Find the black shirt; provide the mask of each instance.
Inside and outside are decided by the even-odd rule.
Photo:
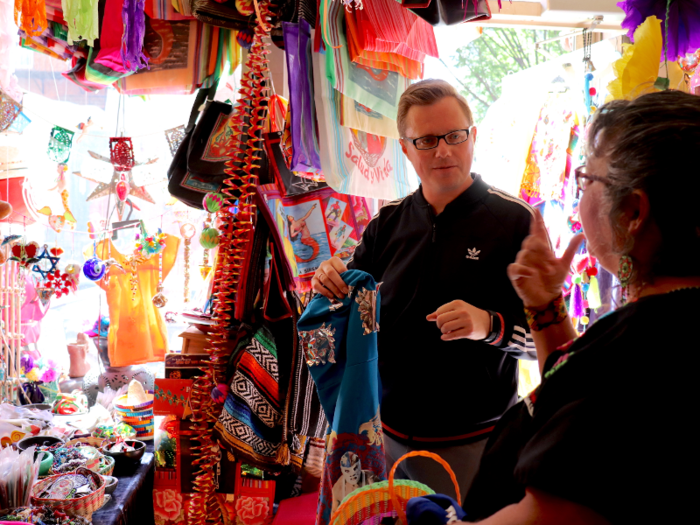
[[[385,205],[370,223],[348,267],[369,272],[381,286],[380,330],[378,344],[380,373],[383,387],[382,420],[386,432],[404,442],[425,437],[435,443],[465,441],[483,438],[504,411],[515,402],[517,389],[517,357],[534,358],[534,350],[524,317],[523,307],[506,274],[507,265],[513,262],[529,229],[531,210],[524,202],[492,188],[474,174],[474,182],[436,217],[420,189],[404,199]],[[470,340],[442,341],[436,323],[427,321],[425,316],[457,298],[480,308],[499,312],[504,320],[504,334],[496,347]]]
[[[600,319],[567,349],[555,352],[548,358],[541,386],[506,413],[491,436],[476,479],[467,497],[465,507],[470,521],[486,518],[507,505],[521,501],[526,485],[591,508],[613,523],[691,523],[683,520],[694,513],[699,462],[696,420],[697,373],[700,345],[694,338],[692,326],[700,319],[700,289],[690,289],[640,299]]]

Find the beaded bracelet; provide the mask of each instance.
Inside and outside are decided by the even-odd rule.
[[[552,325],[558,324],[567,318],[568,314],[567,308],[563,296],[561,294],[551,302],[543,310],[537,310],[526,307],[524,309],[526,315],[526,319],[531,331],[540,331]]]

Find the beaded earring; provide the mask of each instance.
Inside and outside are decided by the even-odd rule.
[[[618,279],[621,285],[622,292],[621,297],[622,304],[626,304],[627,300],[628,292],[634,268],[633,259],[627,255],[623,255],[620,259],[618,272],[617,273]]]

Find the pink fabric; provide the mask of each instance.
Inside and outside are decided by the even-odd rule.
[[[129,73],[124,67],[121,56],[121,50],[124,27],[122,16],[122,11],[124,0],[106,0],[105,9],[99,43],[100,43],[100,50],[95,60],[95,62],[111,69],[116,72],[123,73]]]
[[[40,322],[47,313],[50,307],[50,301],[45,305],[42,304],[37,294],[33,280],[29,277],[25,283],[25,301],[20,309],[21,321],[22,345],[32,344],[37,342],[40,336]]]
[[[316,520],[316,513],[318,497],[318,492],[305,494],[298,497],[282,500],[277,513],[271,525],[314,525]]]

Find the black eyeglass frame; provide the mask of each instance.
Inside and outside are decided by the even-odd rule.
[[[606,177],[599,176],[591,174],[585,172],[587,166],[583,165],[578,167],[574,170],[574,174],[577,187],[578,191],[581,192],[585,191],[586,185],[582,184],[581,179],[587,179],[587,180],[600,182],[604,184],[612,186],[614,183]]]
[[[416,149],[420,151],[425,151],[433,149],[436,149],[439,145],[441,139],[444,139],[446,144],[451,145],[456,145],[461,144],[465,142],[470,138],[471,130],[475,127],[473,126],[468,127],[470,128],[453,130],[445,134],[439,136],[433,135],[427,135],[423,136],[413,139],[406,137],[402,137],[402,139],[411,142]],[[465,139],[458,142],[452,143],[448,142],[446,138],[449,135],[456,132],[460,132],[461,131],[466,131],[467,135]],[[436,145],[432,147],[428,148],[419,148],[416,143],[420,140],[430,137],[433,137],[437,139]]]

